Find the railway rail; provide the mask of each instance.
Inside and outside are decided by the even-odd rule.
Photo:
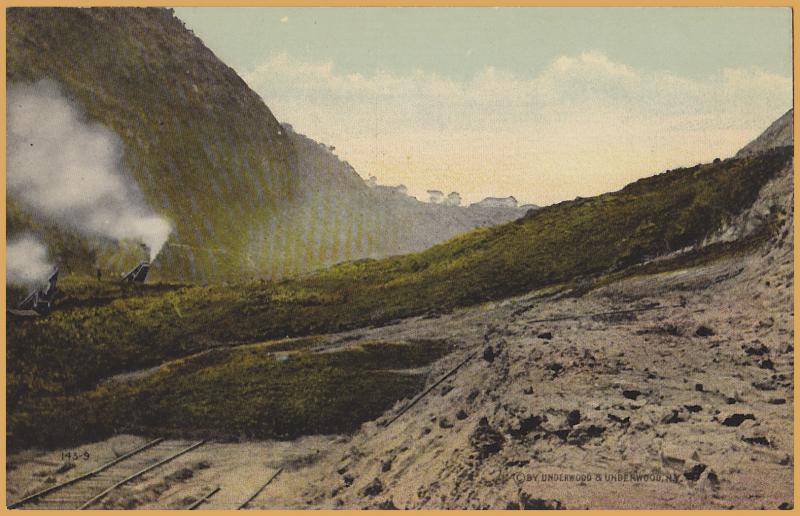
[[[87,473],[62,483],[47,488],[8,505],[8,509],[86,509],[95,508],[108,495],[120,487],[165,464],[201,446],[205,442],[169,441],[160,438],[151,441]]]

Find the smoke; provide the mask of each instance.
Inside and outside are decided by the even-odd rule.
[[[28,205],[56,221],[73,227],[85,234],[120,240],[136,240],[148,246],[151,261],[157,256],[172,231],[170,223],[147,207],[140,189],[133,183],[124,167],[121,141],[113,132],[101,125],[87,122],[81,111],[63,95],[57,84],[47,79],[33,84],[13,84],[8,89],[8,170],[7,179],[8,190]]]
[[[24,234],[10,241],[7,246],[7,268],[6,273],[7,283],[22,286],[31,286],[44,283],[52,272],[54,267],[49,260],[46,247],[35,237],[29,234]]]

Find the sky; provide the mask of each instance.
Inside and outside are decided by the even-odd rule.
[[[296,131],[335,147],[338,157],[351,163],[362,177],[376,176],[380,184],[403,184],[421,200],[427,200],[426,190],[458,191],[467,203],[489,196],[513,195],[521,202],[543,205],[617,189],[632,181],[668,169],[731,156],[792,106],[791,10],[784,8],[175,8],[176,14],[220,58],[233,68],[264,100],[279,121],[292,124]]]

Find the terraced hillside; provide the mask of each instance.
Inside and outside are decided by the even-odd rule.
[[[173,234],[154,264],[154,277],[200,282],[223,279],[276,278],[302,273],[345,260],[418,251],[473,227],[509,221],[525,213],[522,209],[478,211],[427,205],[407,197],[400,202],[386,203],[384,197],[369,189],[351,168],[310,140],[287,134],[261,99],[167,9],[69,9],[15,8],[8,10],[7,47],[7,80],[10,85],[54,81],[92,123],[99,123],[121,139],[125,169],[139,187],[150,207],[173,224]],[[142,258],[115,243],[84,235],[32,210],[11,193],[7,210],[9,235],[30,231],[44,239],[63,271],[89,273],[97,267],[114,272],[124,272]]]

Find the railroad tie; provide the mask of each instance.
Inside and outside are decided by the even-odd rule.
[[[245,501],[237,507],[237,510],[242,510],[260,494],[278,475],[282,472],[283,468],[279,468],[277,472],[271,477]]]

